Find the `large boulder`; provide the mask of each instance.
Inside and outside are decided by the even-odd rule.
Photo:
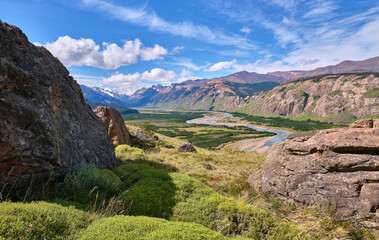
[[[284,197],[296,203],[328,205],[335,207],[341,217],[349,217],[353,216],[358,218],[369,217],[379,218],[379,129],[367,128],[345,128],[339,129],[322,130],[313,136],[301,137],[275,144],[270,150],[266,161],[262,167],[249,178],[249,183],[255,188],[261,189],[265,192]]]
[[[118,145],[125,144],[132,145],[132,143],[130,135],[126,127],[123,119],[120,113],[116,110],[110,107],[100,106],[97,107],[97,108],[93,110],[96,115],[102,120],[104,126],[112,140],[116,148]]]
[[[197,153],[197,151],[193,145],[192,143],[188,142],[181,144],[177,150],[177,151],[182,153],[189,152]]]
[[[350,127],[351,128],[379,128],[379,119],[361,119],[363,120],[358,120],[351,124]]]
[[[26,36],[19,28],[7,24],[0,21],[0,189],[24,189],[29,187],[32,182],[44,181],[49,177],[63,176],[71,170],[82,164],[92,164],[102,168],[111,168],[115,166],[114,147],[100,120],[86,103],[79,86],[59,60],[43,47],[37,47],[29,42]]]

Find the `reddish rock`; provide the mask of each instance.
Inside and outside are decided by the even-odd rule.
[[[356,121],[350,125],[350,128],[379,128],[379,119],[364,119]]]
[[[276,144],[270,149],[267,159],[263,166],[249,178],[249,183],[255,188],[260,188],[265,192],[284,197],[294,202],[308,204],[330,205],[335,207],[339,214],[343,217],[354,216],[358,218],[369,217],[379,218],[379,129],[365,128],[346,128],[340,129],[323,130],[313,136],[301,137]]]
[[[113,142],[114,146],[118,147],[117,146],[122,144],[126,144],[131,145],[132,143],[130,135],[125,125],[124,121],[122,117],[118,111],[114,109],[109,107],[100,106],[93,110],[96,115],[101,119],[106,130]]]
[[[0,21],[0,190],[0,194],[6,196],[9,190],[26,190],[32,183],[45,182],[48,177],[62,176],[79,166],[85,164],[92,164],[102,168],[112,168],[116,163],[113,146],[100,121],[85,102],[80,87],[72,77],[62,63],[43,47],[37,47],[29,42],[21,30]]]

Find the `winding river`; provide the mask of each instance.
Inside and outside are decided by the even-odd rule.
[[[272,132],[276,134],[277,135],[273,138],[269,139],[262,145],[258,148],[269,147],[273,144],[284,141],[291,133],[292,132],[285,131],[283,130],[273,129],[265,127],[258,127],[249,124],[243,125],[258,131],[263,131]],[[217,117],[206,117],[189,120],[186,121],[186,123],[191,124],[198,124],[219,125],[223,125],[228,126],[228,124],[221,123],[216,121],[221,120],[227,118],[233,117],[232,114],[228,113],[222,113],[226,115],[225,116]],[[256,147],[255,145],[244,149],[242,150],[244,151],[248,151]]]

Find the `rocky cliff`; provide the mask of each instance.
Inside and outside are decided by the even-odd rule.
[[[301,79],[283,83],[271,90],[249,98],[247,104],[242,107],[237,109],[237,111],[249,113],[288,115],[293,117],[329,120],[343,123],[347,123],[359,118],[370,115],[379,115],[379,73],[353,73],[351,74],[333,74]]]
[[[108,134],[111,138],[116,148],[118,145],[125,144],[132,145],[132,142],[131,137],[126,127],[123,119],[118,111],[112,108],[103,106],[100,106],[93,110],[96,115],[101,119],[106,130]]]
[[[81,164],[93,164],[102,168],[112,168],[115,164],[114,147],[100,120],[85,102],[79,86],[64,66],[43,47],[37,47],[30,43],[21,30],[0,21],[0,184],[0,188],[25,189],[34,181],[43,181],[50,176],[61,176]]]
[[[302,137],[275,144],[270,150],[266,161],[262,167],[249,178],[249,183],[255,188],[262,189],[264,192],[284,197],[293,202],[308,204],[328,205],[333,209],[337,210],[341,217],[348,217],[353,216],[359,218],[373,217],[378,221],[379,215],[379,129],[369,128],[354,128],[323,130],[312,136]],[[366,126],[364,123],[359,126]]]

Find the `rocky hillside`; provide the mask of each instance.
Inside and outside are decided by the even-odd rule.
[[[262,91],[266,91],[272,89],[285,79],[269,75],[244,72],[240,72],[224,77],[211,79],[193,80],[186,81],[178,84],[173,84],[162,89],[152,97],[149,100],[145,107],[158,107],[189,109],[197,109],[206,110],[210,109],[217,110],[229,110],[245,104],[244,99],[245,98]]]
[[[379,115],[379,73],[354,73],[350,74],[335,74],[301,79],[288,82],[282,84],[269,91],[251,97],[246,101],[249,103],[235,110],[246,113],[271,114],[283,115],[295,117],[299,119],[303,119],[307,118],[329,120],[344,123],[351,122],[357,118],[372,115]]]
[[[18,28],[7,24],[0,21],[0,184],[1,194],[7,194],[6,189],[21,190],[30,187],[32,183],[46,181],[49,177],[62,176],[79,166],[85,164],[92,164],[102,168],[113,168],[115,163],[114,147],[101,121],[91,110],[84,100],[82,92],[79,86],[69,73],[62,63],[43,47],[37,47],[29,42],[24,33]]]
[[[288,80],[292,80],[295,79],[315,76],[329,74],[349,73],[364,72],[379,72],[379,57],[375,57],[361,61],[344,61],[336,65],[324,67],[317,68],[313,70],[307,71],[297,71],[299,70],[291,71],[283,71],[269,72],[269,74],[282,77]]]

